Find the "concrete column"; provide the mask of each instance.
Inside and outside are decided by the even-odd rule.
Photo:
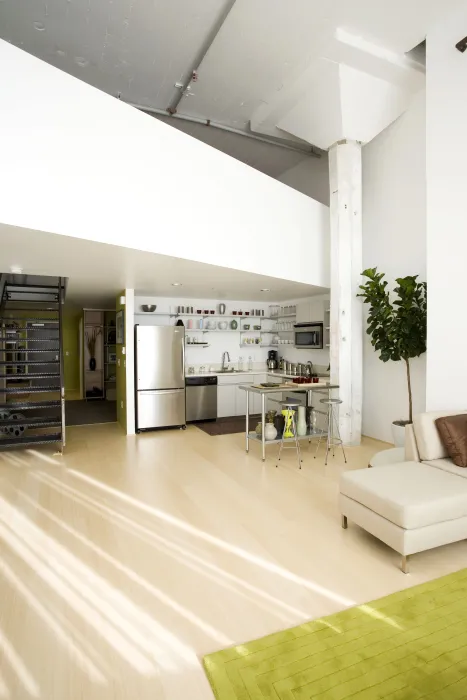
[[[329,149],[330,198],[331,314],[331,345],[330,354],[332,382],[339,384],[339,397],[344,403],[340,406],[339,419],[340,432],[345,444],[357,445],[361,442],[362,406],[362,304],[356,297],[361,278],[362,266],[362,172],[360,144],[354,141],[339,141]]]

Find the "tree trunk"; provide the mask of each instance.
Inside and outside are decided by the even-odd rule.
[[[412,393],[411,380],[410,371],[409,358],[404,361],[406,362],[407,380],[408,387],[409,407],[409,422],[412,423],[413,421],[413,410]]]

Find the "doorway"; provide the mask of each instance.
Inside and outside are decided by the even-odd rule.
[[[65,306],[63,327],[64,347],[65,410],[65,422],[67,426],[79,426],[113,422],[117,422],[116,393],[116,311],[112,309],[91,308],[79,309]]]

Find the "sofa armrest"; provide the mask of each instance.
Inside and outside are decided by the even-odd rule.
[[[410,461],[421,462],[414,431],[413,423],[405,426],[405,460]]]

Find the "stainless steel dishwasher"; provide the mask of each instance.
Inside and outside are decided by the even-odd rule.
[[[217,419],[217,390],[218,378],[210,376],[208,377],[186,377],[186,421],[191,422]]]

